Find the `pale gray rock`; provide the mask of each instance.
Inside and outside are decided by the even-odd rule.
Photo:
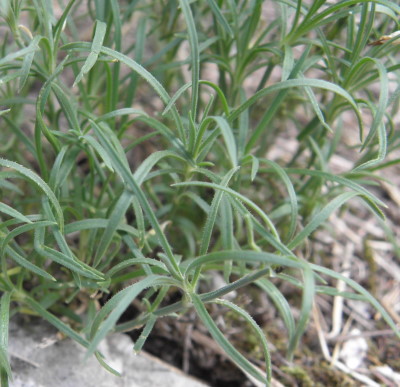
[[[113,334],[103,341],[99,348],[108,364],[120,372],[122,377],[114,376],[101,367],[95,357],[85,360],[85,348],[69,339],[59,340],[56,330],[45,322],[40,320],[33,320],[28,322],[16,321],[11,321],[10,327],[9,344],[10,361],[13,372],[13,379],[10,384],[11,387],[140,387],[205,387],[206,385],[188,376],[171,366],[143,352],[138,355],[134,355],[132,340],[125,334]]]

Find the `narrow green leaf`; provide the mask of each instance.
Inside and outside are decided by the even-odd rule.
[[[28,218],[16,210],[4,203],[0,202],[0,212],[1,212],[19,220],[19,221],[27,223],[32,223],[29,218]]]
[[[60,331],[78,343],[86,348],[90,345],[87,340],[86,340],[75,331],[71,327],[65,323],[48,311],[45,308],[32,298],[26,295],[23,300],[25,304],[29,306],[33,310],[40,316],[46,320]]]
[[[9,247],[5,247],[5,254],[7,254],[15,263],[36,274],[42,277],[51,281],[56,281],[56,279],[51,275],[28,260],[21,255],[19,254],[13,249]]]
[[[169,112],[171,108],[182,95],[187,90],[192,86],[192,82],[188,82],[179,88],[172,98],[171,98],[169,102],[162,113],[163,117],[164,116]]]
[[[267,380],[270,384],[272,375],[271,362],[271,358],[269,350],[267,341],[265,335],[262,330],[252,317],[243,309],[228,300],[219,299],[215,301],[215,303],[223,305],[231,309],[237,313],[245,319],[245,320],[251,327],[258,338],[262,349],[263,349],[265,361],[265,365],[267,376]]]
[[[118,272],[127,268],[130,267],[137,265],[144,265],[155,266],[160,269],[168,275],[168,271],[165,265],[161,262],[157,260],[150,258],[134,257],[136,258],[128,259],[114,266],[107,272],[107,276],[112,277]],[[150,273],[151,275],[151,270]]]
[[[231,28],[229,24],[215,1],[213,0],[207,0],[211,10],[213,13],[218,23],[229,37],[233,38],[234,37],[234,33]]]
[[[65,227],[65,234],[67,235],[75,232],[79,232],[83,230],[95,229],[106,228],[109,221],[108,219],[94,218],[92,219],[87,219],[70,223]],[[130,226],[125,224],[119,224],[117,230],[124,231],[124,232],[138,238],[138,234],[137,230]]]
[[[61,332],[75,341],[87,349],[89,346],[89,342],[81,336],[68,325],[48,311],[41,305],[29,296],[26,296],[24,299],[25,304],[26,304],[40,316],[46,320]],[[104,367],[114,374],[120,376],[120,374],[109,366],[105,364],[103,360],[100,361],[101,356],[97,351],[95,354],[98,359],[102,365]]]
[[[37,45],[29,45],[29,46],[15,52],[11,53],[0,59],[0,66],[10,62],[14,60],[15,59],[22,57],[38,50],[39,49]]]
[[[76,260],[72,260],[70,257],[63,253],[53,249],[47,246],[42,246],[41,248],[35,247],[35,249],[38,254],[50,259],[55,262],[70,269],[74,273],[82,275],[82,276],[96,280],[104,280],[104,275],[100,272],[83,263]]]
[[[233,111],[228,118],[228,121],[231,122],[240,116],[243,111],[247,109],[261,98],[273,92],[290,89],[296,87],[314,87],[330,91],[340,96],[346,100],[353,109],[361,128],[362,126],[362,120],[356,103],[351,95],[345,90],[336,84],[322,80],[304,78],[306,79],[291,79],[277,83],[259,91],[250,98],[238,108]],[[253,133],[246,147],[247,150],[254,146],[264,128],[260,128]]]
[[[139,353],[141,350],[147,339],[149,335],[153,329],[154,325],[157,320],[157,316],[153,315],[155,314],[150,314],[150,316],[143,329],[139,337],[135,343],[134,345],[134,349],[135,353]]]
[[[256,157],[252,155],[251,156],[252,163],[251,172],[251,176],[250,174],[251,181],[255,181],[254,180],[258,172],[259,168],[259,159]]]
[[[334,199],[329,203],[313,217],[310,221],[296,236],[288,245],[288,249],[293,249],[306,239],[310,234],[324,222],[328,219],[331,214],[346,202],[352,198],[360,194],[356,192],[345,192]]]
[[[1,386],[8,387],[8,379],[11,378],[12,374],[11,366],[10,366],[7,354],[4,349],[0,347],[0,378]]]
[[[199,131],[198,131],[193,153],[197,159],[202,159],[198,155],[200,151],[204,151],[205,147],[206,146],[210,147],[213,143],[209,141],[217,138],[216,134],[208,136],[204,142],[204,139],[206,130],[209,124],[214,121],[217,124],[224,139],[231,164],[233,168],[237,167],[238,163],[237,148],[235,139],[231,128],[227,121],[223,117],[215,116],[209,116],[201,123]]]
[[[269,218],[260,207],[243,195],[227,187],[223,187],[223,186],[212,183],[203,182],[199,181],[193,181],[191,182],[184,182],[180,183],[172,184],[172,186],[200,186],[207,187],[223,191],[238,199],[242,201],[256,212],[263,220],[270,229],[272,234],[278,241],[280,240],[279,235],[272,222]]]
[[[97,267],[104,256],[106,254],[107,250],[111,243],[114,236],[114,234],[117,230],[120,223],[132,201],[133,194],[127,191],[123,191],[115,205],[109,217],[108,223],[102,235],[96,251],[93,267]]]
[[[304,264],[296,258],[292,256],[283,256],[270,253],[244,250],[239,251],[222,251],[210,253],[202,256],[198,256],[195,260],[190,262],[185,271],[185,274],[189,274],[194,269],[204,264],[213,263],[222,263],[227,260],[232,260],[236,262],[257,263],[261,263],[284,266],[301,269]]]
[[[266,279],[260,279],[255,282],[261,289],[265,291],[268,297],[270,297],[273,302],[279,311],[282,317],[288,332],[288,342],[292,342],[294,337],[295,331],[295,323],[291,308],[287,300],[284,296],[274,284]]]
[[[107,168],[113,173],[114,171],[112,165],[112,163],[108,155],[101,145],[91,136],[89,135],[86,135],[78,137],[82,140],[84,140],[93,147],[100,156]]]
[[[372,202],[378,205],[386,208],[387,206],[385,203],[360,185],[356,183],[349,178],[344,177],[332,174],[327,172],[315,170],[305,169],[290,168],[286,168],[285,171],[289,174],[296,174],[313,176],[320,177],[327,180],[336,182],[349,188],[363,196],[367,198]],[[348,175],[351,177],[351,174]]]
[[[12,378],[12,373],[8,358],[8,344],[9,328],[10,310],[11,292],[4,292],[0,300],[0,370],[2,369],[7,373],[8,378]]]
[[[294,188],[292,183],[285,170],[276,163],[270,160],[264,159],[260,159],[261,162],[266,164],[270,166],[274,171],[282,180],[285,185],[288,192],[291,210],[291,218],[290,222],[288,235],[284,240],[290,240],[293,236],[296,229],[297,220],[298,216],[298,207],[297,196]]]
[[[132,59],[116,51],[109,48],[102,46],[100,52],[113,58],[123,63],[136,72],[144,79],[148,82],[160,97],[165,104],[169,103],[170,98],[167,92],[161,84],[152,74],[139,64]],[[179,115],[175,107],[172,107],[171,110],[172,115],[177,127],[181,140],[184,140],[185,138],[183,126]],[[90,43],[79,42],[81,43],[71,43],[61,47],[66,50],[72,50],[81,49],[85,50],[90,49]]]
[[[39,36],[35,36],[31,42],[28,47],[32,46],[33,50],[25,55],[21,69],[21,75],[19,81],[18,93],[19,92],[23,89],[23,88],[28,78],[35,53],[38,49],[40,40],[42,39],[42,36],[38,35]]]
[[[51,221],[42,221],[32,222],[29,218],[29,223],[15,228],[12,231],[8,232],[4,239],[2,240],[0,250],[0,256],[1,256],[3,252],[5,247],[7,246],[9,242],[17,236],[29,231],[34,230],[40,227],[45,227],[52,226],[56,225],[56,223]]]
[[[192,301],[196,311],[199,317],[217,343],[225,352],[229,356],[236,366],[237,366],[254,377],[258,380],[268,385],[268,378],[262,375],[233,345],[227,340],[209,314],[200,298],[197,294],[191,294]]]
[[[224,197],[222,197],[220,208],[220,228],[221,232],[222,246],[224,250],[234,250],[234,242],[235,238],[234,233],[234,223],[233,218],[232,207],[229,201]]]
[[[388,325],[392,328],[396,335],[400,338],[400,331],[398,327],[388,313],[380,303],[363,287],[353,280],[345,276],[330,269],[314,264],[310,264],[311,269],[342,281],[359,293],[365,297],[365,300],[369,302],[382,316]]]
[[[174,270],[173,274],[175,278],[181,278],[179,266],[173,253],[170,245],[163,231],[162,230],[157,218],[154,213],[144,193],[133,176],[127,164],[126,158],[121,159],[117,153],[110,144],[109,138],[104,135],[103,128],[92,121],[92,125],[104,148],[108,153],[111,160],[116,171],[121,177],[127,186],[136,196],[140,204],[148,218],[156,234],[163,249],[166,253]]]
[[[63,232],[64,225],[64,221],[63,212],[59,203],[56,197],[53,192],[45,182],[37,175],[32,171],[25,167],[15,162],[8,160],[0,158],[0,165],[6,168],[10,168],[14,169],[19,173],[27,178],[38,186],[44,193],[48,198],[55,209],[56,213],[57,222],[61,232]]]
[[[200,250],[200,255],[206,254],[209,247],[214,226],[217,217],[219,206],[224,194],[224,192],[220,190],[214,196],[207,218],[202,235],[201,239]],[[229,183],[229,182],[233,175],[237,172],[239,168],[233,168],[226,174],[222,180],[220,185],[226,187]]]
[[[105,121],[109,119],[114,118],[120,116],[130,115],[133,114],[148,117],[148,114],[143,111],[139,109],[131,108],[123,108],[105,114],[101,116],[96,119],[96,122]]]
[[[200,68],[199,47],[197,34],[197,30],[195,24],[190,6],[190,2],[183,0],[178,0],[187,25],[189,41],[191,57],[192,86],[192,93],[191,110],[194,121],[196,121],[199,89]]]
[[[303,292],[302,297],[302,302],[299,319],[294,335],[291,339],[289,343],[288,350],[288,355],[290,359],[292,359],[293,353],[297,346],[307,326],[311,313],[312,308],[314,301],[315,290],[314,275],[309,265],[305,265],[303,272],[304,282]]]
[[[107,28],[107,24],[98,20],[96,20],[95,32],[92,44],[90,53],[75,80],[72,87],[74,87],[79,83],[85,74],[89,72],[97,61],[99,55],[101,51],[101,49],[106,32]]]
[[[81,133],[81,127],[77,115],[77,111],[76,107],[73,102],[74,102],[73,96],[70,94],[68,95],[66,90],[63,89],[63,85],[56,82],[51,83],[51,87],[55,94],[62,108],[62,110],[69,123],[70,127],[74,129],[77,133]]]
[[[168,157],[174,158],[183,162],[186,163],[186,159],[174,151],[166,150],[162,151],[155,152],[148,156],[141,164],[137,169],[133,175],[134,178],[139,186],[143,184],[148,174],[154,166],[156,164],[162,159]]]
[[[150,275],[138,282],[129,286],[118,293],[109,300],[98,313],[92,324],[90,337],[91,337],[90,347],[88,347],[87,356],[90,356],[96,349],[102,339],[106,336],[108,332],[112,330],[122,314],[131,303],[140,293],[142,291],[147,288],[162,285],[177,285],[171,278],[154,275]]]
[[[61,34],[65,26],[67,18],[76,0],[70,0],[64,9],[60,19],[58,21],[54,28],[54,49],[55,51],[58,46],[59,40],[60,40]]]

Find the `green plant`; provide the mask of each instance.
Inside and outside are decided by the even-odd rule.
[[[366,188],[377,180],[387,153],[398,148],[399,137],[390,117],[397,107],[399,66],[394,59],[396,37],[381,46],[368,46],[368,42],[398,28],[399,6],[389,1],[292,2],[235,1],[89,1],[87,7],[79,2],[2,0],[1,9],[3,41],[0,60],[2,121],[0,186],[2,194],[1,254],[0,365],[2,386],[12,374],[7,357],[8,318],[17,312],[38,315],[81,344],[112,372],[96,349],[108,332],[145,327],[134,348],[139,352],[158,317],[181,314],[193,307],[212,336],[240,368],[267,385],[271,378],[270,357],[266,337],[247,311],[220,297],[253,283],[274,302],[287,328],[289,359],[307,327],[315,294],[339,295],[371,303],[398,335],[398,329],[383,307],[358,283],[304,257],[305,243],[333,212],[346,207],[349,200],[360,200],[381,219],[385,204]],[[228,341],[206,309],[209,303],[221,304],[241,316],[250,325],[264,350],[265,374],[261,373]],[[359,132],[358,157],[350,169],[338,174],[331,171],[329,161],[345,144],[342,139],[347,129],[343,116],[350,113]],[[289,157],[272,160],[266,156],[282,132],[296,135],[296,151]],[[300,316],[295,320],[289,303],[274,284],[275,276],[294,285],[301,295]],[[202,294],[199,286],[210,269],[224,274],[226,286]],[[119,325],[120,317],[136,297],[143,303],[140,317]],[[181,301],[166,306],[166,294],[179,290]],[[340,293],[334,286],[334,280],[344,280],[353,291]],[[94,28],[89,42],[81,41],[88,20]],[[97,312],[97,294],[108,294],[110,298]],[[85,303],[85,314],[75,314],[76,306]],[[269,3],[270,14],[263,16],[263,3]],[[252,94],[246,83],[258,83]],[[201,76],[206,70],[214,79]]]

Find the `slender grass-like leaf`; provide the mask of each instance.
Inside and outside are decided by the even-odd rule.
[[[10,310],[11,292],[6,292],[1,296],[0,303],[0,370],[5,372],[9,378],[12,378],[12,373],[8,358],[8,344],[9,328]]]
[[[164,158],[169,157],[174,158],[180,161],[185,163],[186,159],[184,158],[176,152],[167,150],[165,151],[161,151],[153,153],[146,158],[141,164],[135,172],[133,176],[136,181],[138,185],[142,185],[147,176],[150,171],[158,162]]]
[[[382,124],[378,126],[377,130],[379,142],[379,146],[376,158],[366,161],[360,165],[353,169],[353,172],[357,173],[358,171],[373,167],[381,162],[385,159],[388,147],[387,140],[387,135],[385,126],[382,122]]]
[[[363,287],[353,280],[345,276],[330,269],[314,264],[310,264],[311,269],[318,272],[322,273],[331,277],[342,281],[359,293],[364,296],[366,301],[367,301],[380,313],[382,317],[386,322],[393,330],[400,339],[400,331],[396,324],[381,304]]]
[[[81,336],[70,327],[51,313],[46,310],[43,306],[30,297],[25,297],[24,300],[25,303],[40,316],[46,320],[64,334],[80,344],[86,348],[90,347],[89,346],[89,342]],[[110,366],[106,365],[104,361],[100,361],[101,357],[97,351],[95,354],[98,359],[103,366],[111,372],[118,376],[121,376],[117,371],[113,370]]]
[[[223,137],[226,144],[228,154],[233,168],[237,167],[238,163],[237,154],[237,149],[236,142],[234,136],[232,132],[232,129],[224,118],[220,117],[207,117],[210,119],[214,120],[220,129]]]
[[[286,81],[289,77],[293,69],[294,63],[294,54],[292,49],[289,45],[285,45],[284,48],[284,58],[282,66],[282,70],[281,81]]]
[[[151,266],[155,266],[165,272],[165,274],[169,274],[168,273],[166,266],[161,262],[157,260],[150,258],[145,258],[137,257],[135,258],[126,260],[112,267],[112,269],[107,272],[107,276],[111,277],[118,272],[132,266],[139,265],[143,264]]]
[[[29,296],[25,296],[23,299],[24,303],[32,309],[33,311],[46,320],[64,334],[83,346],[88,348],[88,342],[70,327],[48,311],[41,305]]]
[[[213,0],[207,0],[208,5],[209,4],[210,8],[216,19],[218,23],[227,34],[232,38],[234,37],[234,33],[232,29],[221,11],[217,3]]]
[[[29,46],[15,52],[11,53],[0,59],[0,66],[10,62],[17,58],[24,57],[29,54],[38,50],[39,49],[37,45],[33,44],[34,45],[29,45]]]
[[[260,374],[258,370],[226,339],[220,330],[207,311],[204,304],[198,295],[192,294],[191,296],[193,304],[198,315],[201,320],[217,343],[225,352],[232,360],[237,366],[254,377],[258,380],[268,385],[268,374],[267,377]]]
[[[10,366],[8,358],[7,353],[4,349],[0,347],[0,381],[2,386],[7,387],[9,386],[8,381],[8,380],[12,378],[12,373],[11,366]]]
[[[73,87],[79,83],[85,74],[89,72],[97,61],[100,53],[104,38],[107,28],[107,24],[98,20],[96,21],[95,32],[90,53],[76,78],[74,82]]]
[[[146,16],[141,17],[136,28],[136,39],[134,51],[134,57],[136,62],[140,64],[143,60],[144,50],[145,52],[146,32],[146,28],[148,24],[147,22],[148,20]],[[133,72],[130,76],[130,81],[125,100],[127,106],[131,106],[136,94],[138,83],[138,74]]]
[[[73,260],[68,256],[58,251],[47,246],[43,246],[40,248],[36,247],[35,249],[38,254],[47,258],[59,264],[68,268],[75,273],[83,276],[89,278],[96,280],[104,280],[103,274],[94,269],[87,265],[82,262],[78,262],[77,260]]]
[[[243,111],[247,109],[261,98],[273,92],[289,89],[296,87],[314,87],[330,91],[340,96],[346,100],[353,109],[360,124],[362,127],[362,122],[357,105],[352,96],[345,90],[339,86],[333,83],[317,79],[308,79],[290,79],[270,86],[257,92],[238,108],[233,111],[228,118],[228,121],[231,122],[239,116]],[[246,149],[249,149],[254,146],[261,134],[261,128],[254,132],[249,141]]]
[[[149,335],[153,329],[154,325],[157,320],[157,316],[151,314],[142,331],[142,332],[139,337],[136,341],[134,345],[134,349],[135,353],[139,353],[141,350],[147,339]]]
[[[0,112],[0,116],[4,115],[10,112],[12,110],[10,109],[4,109],[6,110],[1,110]]]
[[[100,242],[98,246],[96,251],[93,266],[97,267],[104,256],[106,254],[107,250],[111,243],[118,226],[132,202],[132,193],[127,191],[123,191],[115,205],[109,217],[107,225],[101,237]]]
[[[245,320],[252,328],[255,334],[259,341],[261,347],[264,353],[266,371],[267,375],[267,380],[270,384],[272,375],[271,364],[271,358],[269,350],[267,341],[265,335],[262,330],[259,326],[249,314],[243,309],[228,300],[219,299],[214,302],[216,303],[225,306],[231,309],[245,319]]]
[[[169,112],[171,108],[176,102],[184,93],[186,91],[192,86],[192,82],[189,82],[180,87],[170,100],[168,104],[166,106],[162,114],[164,116]]]
[[[192,88],[192,94],[191,109],[192,115],[195,121],[197,116],[198,95],[199,91],[200,66],[199,51],[199,47],[197,33],[195,24],[190,6],[190,2],[183,0],[179,0],[180,6],[186,22],[188,33],[191,57]]]
[[[76,107],[75,107],[71,98],[62,87],[55,82],[51,84],[52,89],[56,95],[58,100],[67,119],[70,126],[75,129],[77,133],[81,133],[81,128],[77,116]]]
[[[220,87],[216,84],[212,82],[204,80],[200,80],[199,83],[200,85],[204,85],[203,84],[208,86],[215,90],[222,104],[222,108],[225,115],[226,116],[230,115],[229,114],[229,108],[227,100],[223,92]]]
[[[8,160],[0,158],[0,166],[7,168],[11,168],[15,170],[22,175],[39,187],[48,198],[53,206],[56,213],[57,223],[62,233],[64,226],[64,221],[63,212],[57,199],[53,192],[45,182],[36,174],[32,171],[25,167],[15,162]]]
[[[288,236],[284,239],[288,240],[292,239],[293,236],[296,229],[296,225],[298,214],[298,205],[296,193],[292,183],[285,170],[285,169],[281,168],[278,164],[270,160],[260,159],[259,161],[268,165],[275,171],[282,180],[288,192],[290,202],[291,210],[291,218],[290,222]]]
[[[252,165],[251,169],[251,173],[250,177],[253,182],[258,172],[259,168],[259,159],[251,155]]]
[[[273,235],[278,241],[280,240],[279,235],[273,224],[269,218],[259,206],[254,203],[246,197],[231,189],[217,184],[197,181],[188,182],[176,183],[171,186],[196,186],[207,187],[223,191],[238,199],[242,201],[256,212],[263,220],[270,229]]]
[[[85,230],[95,229],[106,228],[109,221],[108,219],[94,218],[92,219],[86,219],[70,223],[65,226],[65,233],[66,235]],[[135,237],[137,237],[138,233],[136,229],[131,226],[124,224],[119,224],[117,228],[118,231],[122,231]]]
[[[34,37],[29,46],[33,45],[33,50],[26,54],[24,57],[21,69],[21,75],[19,79],[19,84],[18,91],[20,92],[23,88],[29,76],[29,75],[34,57],[35,53],[38,49],[39,43],[42,38],[43,37],[39,35]]]
[[[126,159],[121,159],[115,150],[110,146],[108,138],[106,138],[101,127],[96,124],[97,123],[92,122],[93,127],[103,146],[108,153],[116,171],[125,182],[128,188],[137,196],[138,200],[149,220],[159,240],[162,247],[166,253],[171,264],[174,269],[174,273],[171,273],[177,278],[181,278],[180,270],[172,251],[171,247],[164,233],[161,228],[155,215],[145,195],[131,173],[126,164]]]
[[[101,145],[91,136],[89,135],[84,135],[79,138],[85,141],[93,147],[100,156],[104,163],[111,172],[114,172],[112,165],[112,163],[108,155]]]
[[[379,126],[383,125],[383,119],[387,105],[389,100],[388,83],[388,79],[387,72],[385,68],[381,62],[373,58],[367,58],[363,58],[357,63],[353,67],[346,77],[345,84],[351,84],[352,80],[361,69],[368,63],[373,63],[376,67],[378,71],[379,75],[380,83],[380,92],[379,101],[375,115],[369,132],[367,136],[363,142],[362,149],[364,149],[375,135],[376,132]],[[363,140],[362,131],[361,133],[361,140]]]
[[[16,210],[4,203],[0,202],[0,212],[1,212],[19,220],[20,221],[26,223],[31,223],[30,219],[25,216],[18,211]]]
[[[224,193],[223,191],[218,191],[214,196],[205,224],[201,239],[201,242],[199,251],[200,255],[206,254],[209,247],[214,226],[217,216],[220,203],[223,197]],[[232,168],[226,175],[222,180],[220,185],[226,187],[234,174],[237,172],[238,168]]]
[[[223,250],[233,250],[234,248],[235,236],[234,232],[233,217],[232,206],[227,198],[222,197],[221,203],[219,208],[220,218],[221,242]],[[224,278],[225,282],[229,283],[229,278],[231,274],[232,262],[226,261],[224,265]]]
[[[303,263],[298,260],[283,256],[265,252],[247,251],[246,250],[240,251],[222,251],[211,253],[201,256],[196,257],[196,260],[191,262],[186,268],[185,274],[187,274],[197,267],[204,264],[223,262],[227,260],[231,260],[236,262],[255,263],[261,263],[291,267],[300,269],[303,268]]]
[[[119,3],[117,0],[111,0],[110,3],[113,18],[114,30],[114,37],[115,48],[118,52],[122,50],[122,30],[121,17]],[[111,104],[111,110],[115,110],[117,105],[120,87],[119,86],[119,82],[114,81],[111,86],[110,94]],[[119,80],[120,72],[120,62],[116,62],[113,66],[113,70],[112,75],[113,80]],[[101,47],[102,43],[96,42],[96,47]],[[95,43],[96,35],[93,43]],[[97,33],[97,27],[96,30]]]
[[[314,216],[310,221],[295,237],[288,245],[288,248],[293,249],[301,243],[317,228],[324,222],[325,222],[332,213],[346,202],[352,198],[360,194],[356,192],[345,192],[334,199],[329,203]]]
[[[105,121],[116,117],[134,114],[137,115],[142,115],[148,117],[148,114],[143,111],[139,109],[131,108],[121,108],[123,109],[118,109],[114,111],[105,114],[101,116],[96,119],[96,122]]]
[[[13,249],[9,247],[5,247],[4,249],[5,253],[6,254],[17,264],[34,273],[42,277],[51,281],[56,281],[56,279],[51,275],[28,260],[18,253]]]
[[[311,105],[319,121],[322,125],[322,126],[326,128],[328,132],[332,133],[335,131],[329,125],[326,121],[323,113],[320,107],[316,97],[312,89],[305,86],[304,90],[307,95]]]
[[[338,183],[353,190],[363,196],[369,199],[369,200],[377,205],[384,207],[387,207],[387,205],[374,195],[370,192],[360,185],[356,183],[349,178],[344,177],[337,175],[332,174],[324,171],[310,170],[306,169],[290,168],[286,168],[285,171],[289,174],[295,174],[315,176],[324,178],[324,179]],[[351,177],[351,172],[348,176]]]
[[[99,343],[115,325],[119,318],[129,305],[138,295],[144,289],[160,285],[177,285],[171,278],[154,275],[151,275],[134,284],[129,286],[118,293],[106,303],[96,316],[91,328],[91,341],[87,353],[87,357],[94,353]]]
[[[305,265],[303,272],[304,288],[303,287],[302,301],[299,320],[296,327],[294,335],[289,342],[288,353],[289,359],[292,359],[294,351],[298,345],[299,341],[307,326],[311,313],[312,307],[314,302],[315,288],[314,278],[314,274],[309,266]]]
[[[66,5],[60,18],[56,24],[54,28],[54,51],[58,45],[61,35],[62,32],[66,24],[67,20],[67,19],[76,0],[70,0],[67,5]]]
[[[271,299],[279,311],[285,324],[288,334],[288,343],[293,342],[295,333],[295,321],[292,313],[291,308],[287,300],[279,290],[273,283],[266,279],[260,279],[255,282]]]
[[[159,81],[149,72],[146,69],[130,58],[118,52],[103,46],[100,50],[103,54],[108,55],[113,58],[123,63],[136,72],[144,79],[148,82],[160,97],[163,102],[167,105],[169,102],[170,98],[168,94]],[[176,108],[172,107],[171,112],[177,127],[180,139],[183,140],[185,139],[183,127],[182,123]],[[65,50],[86,50],[90,47],[88,43],[79,42],[81,43],[71,43],[61,47]]]
[[[29,231],[33,230],[39,227],[43,227],[52,226],[56,225],[56,223],[51,221],[42,221],[32,222],[28,217],[29,223],[15,228],[11,231],[7,233],[7,234],[2,241],[0,246],[0,254],[1,256],[3,252],[5,247],[9,244],[9,242],[17,236]]]

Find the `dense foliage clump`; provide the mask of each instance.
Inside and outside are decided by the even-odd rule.
[[[226,296],[251,285],[268,297],[286,327],[287,355],[290,360],[307,326],[316,296],[341,296],[370,303],[392,329],[399,333],[390,316],[367,290],[311,254],[314,231],[323,229],[332,214],[343,215],[354,201],[383,219],[385,204],[375,192],[381,169],[399,161],[389,157],[399,146],[399,133],[392,119],[398,107],[400,65],[395,61],[398,23],[400,7],[391,1],[224,1],[89,1],[1,0],[0,29],[1,42],[0,75],[1,90],[0,227],[1,258],[0,359],[1,385],[7,385],[11,372],[7,351],[8,321],[15,313],[39,316],[82,345],[113,373],[96,349],[100,341],[110,332],[144,327],[134,346],[139,352],[160,317],[182,315],[194,309],[200,321],[235,364],[253,378],[268,384],[272,376],[270,354],[267,341],[268,327],[261,329],[245,308]],[[210,313],[210,306],[228,309],[249,327],[245,330],[258,343],[263,366],[257,367],[229,340]],[[140,316],[121,323],[120,318],[134,301]],[[281,284],[289,284],[298,298],[295,306],[281,290]],[[352,155],[344,166],[335,168],[334,159],[338,155]],[[218,275],[224,278],[220,287],[209,287],[208,277]],[[338,279],[348,284],[345,292],[336,287]]]

